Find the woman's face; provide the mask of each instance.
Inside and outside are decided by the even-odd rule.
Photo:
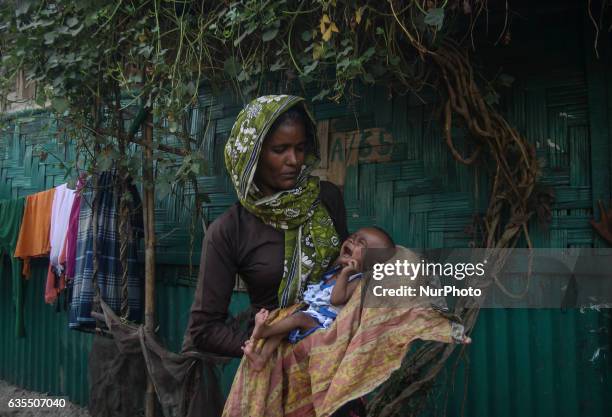
[[[301,122],[289,120],[279,125],[265,140],[262,147],[255,176],[255,182],[265,195],[271,195],[277,192],[294,188],[304,162],[307,139],[305,126]]]

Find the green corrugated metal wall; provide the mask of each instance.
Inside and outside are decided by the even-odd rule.
[[[509,119],[537,145],[538,154],[545,162],[542,182],[555,188],[556,196],[552,223],[546,231],[531,224],[533,244],[540,247],[557,247],[602,245],[588,224],[597,198],[610,198],[610,107],[607,102],[612,93],[612,83],[607,79],[608,61],[595,61],[582,45],[591,45],[590,33],[572,11],[513,23],[513,35],[516,47],[486,51],[488,57],[517,79],[504,102]],[[463,360],[453,377],[451,366],[446,369],[428,407],[430,414],[481,416],[597,416],[612,415],[612,404],[606,399],[612,387],[610,352],[610,317],[597,311],[498,310],[481,312],[469,351],[469,370]],[[389,131],[395,140],[391,162],[348,167],[344,192],[350,229],[375,223],[389,230],[400,244],[416,247],[465,247],[470,241],[464,230],[475,212],[484,212],[487,200],[486,174],[465,168],[452,159],[441,137],[433,106],[399,97],[388,99],[386,90],[370,88],[349,106],[326,103],[313,106],[317,120],[331,120],[330,131],[339,132],[378,127]],[[65,312],[56,312],[42,301],[43,266],[35,273],[27,290],[26,312],[27,339],[17,340],[13,337],[9,278],[2,278],[0,377],[36,390],[66,394],[81,404],[87,401],[86,354],[91,342],[90,336],[67,331]],[[179,349],[193,294],[194,274],[188,271],[188,219],[185,208],[174,198],[158,203],[159,267],[157,299],[161,335],[172,349]],[[42,114],[16,128],[10,123],[3,132],[0,144],[0,194],[4,197],[23,195],[62,183],[61,171],[49,159],[42,164],[32,152],[34,144],[43,143],[63,158],[72,158],[68,148],[47,143],[54,128],[50,123],[46,131],[39,128],[49,120]],[[205,213],[214,220],[235,198],[223,166],[222,150],[240,105],[229,96],[204,96],[194,114],[192,126],[212,162],[209,175],[199,179],[200,187],[210,193],[211,201]],[[249,304],[246,293],[236,293],[232,308],[235,313]],[[224,387],[228,388],[235,362],[224,373]],[[540,39],[531,39],[534,28],[539,28]],[[180,191],[188,195],[194,191],[188,188]],[[192,258],[197,261],[198,243]],[[530,39],[530,44],[520,43],[520,39]]]
[[[44,282],[48,268],[39,264],[33,268],[31,277],[24,292],[26,336],[25,338],[16,339],[14,329],[14,311],[11,299],[11,282],[8,276],[3,276],[0,284],[2,291],[2,300],[0,304],[0,335],[0,378],[21,386],[41,392],[48,392],[54,395],[67,395],[75,402],[85,404],[88,398],[87,383],[87,354],[91,345],[91,336],[68,331],[67,314],[55,312],[52,307],[44,306]]]

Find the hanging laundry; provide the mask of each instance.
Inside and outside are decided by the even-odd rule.
[[[12,200],[6,200],[0,201],[0,276],[3,276],[4,262],[4,257],[1,255],[7,255],[10,259],[12,283],[12,297],[15,310],[16,321],[15,326],[16,337],[22,337],[26,334],[23,321],[23,309],[24,283],[22,277],[22,261],[14,256],[24,211],[25,201],[24,197]]]
[[[71,281],[74,276],[76,257],[76,246],[78,230],[81,198],[81,191],[85,184],[85,179],[83,178],[78,181],[74,199],[70,212],[65,244],[61,253],[59,263],[63,266],[65,275],[66,281]]]
[[[96,278],[101,298],[117,313],[121,312],[122,294],[122,266],[120,256],[119,211],[119,195],[112,182],[117,179],[113,174],[106,172],[99,176],[97,193],[95,202],[91,182],[81,195],[78,233],[77,238],[75,272],[72,287],[72,298],[69,313],[69,327],[73,329],[84,330],[95,326],[95,320],[91,315],[95,293],[94,276],[94,238],[93,207],[97,207],[98,225],[95,233],[98,262]],[[128,321],[140,321],[142,314],[142,303],[143,281],[137,260],[138,235],[137,230],[142,230],[142,214],[140,200],[135,187],[131,186],[130,213],[137,213],[130,216],[128,223],[129,241],[127,249],[127,298],[129,310]]]
[[[75,198],[75,191],[68,188],[66,183],[55,188],[51,214],[50,239],[50,244],[49,265],[45,290],[45,303],[54,303],[58,295],[65,287],[65,280],[63,271],[63,267],[60,263],[60,256],[63,250],[65,244],[72,206]]]
[[[23,275],[28,279],[30,275],[30,258],[34,257],[47,256],[50,251],[50,229],[52,208],[55,189],[46,190],[26,197],[26,202],[18,240],[14,256],[23,259]]]

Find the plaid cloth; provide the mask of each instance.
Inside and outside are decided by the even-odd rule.
[[[119,195],[113,188],[114,174],[107,172],[100,175],[98,183],[99,192],[97,244],[98,256],[98,270],[97,279],[101,297],[116,313],[120,313],[122,297],[121,292],[122,268],[120,259],[119,218]],[[95,326],[95,319],[91,317],[92,308],[95,291],[93,284],[93,213],[92,206],[94,193],[90,182],[82,194],[77,237],[75,275],[72,284],[72,299],[69,314],[69,328],[83,330]],[[137,261],[137,230],[142,228],[142,211],[138,210],[139,215],[130,217],[130,228],[131,234],[128,246],[128,300],[130,321],[141,321],[143,305],[142,299],[143,281]],[[132,189],[131,213],[134,207],[141,208],[140,199],[136,191]]]

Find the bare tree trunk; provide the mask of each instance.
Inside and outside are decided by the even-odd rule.
[[[144,145],[143,184],[143,204],[144,226],[145,256],[145,330],[153,333],[155,326],[155,239],[154,196],[155,188],[153,166],[153,133],[152,116],[149,111],[144,128]],[[155,417],[155,393],[152,381],[148,377],[147,387],[145,397],[145,417]]]

